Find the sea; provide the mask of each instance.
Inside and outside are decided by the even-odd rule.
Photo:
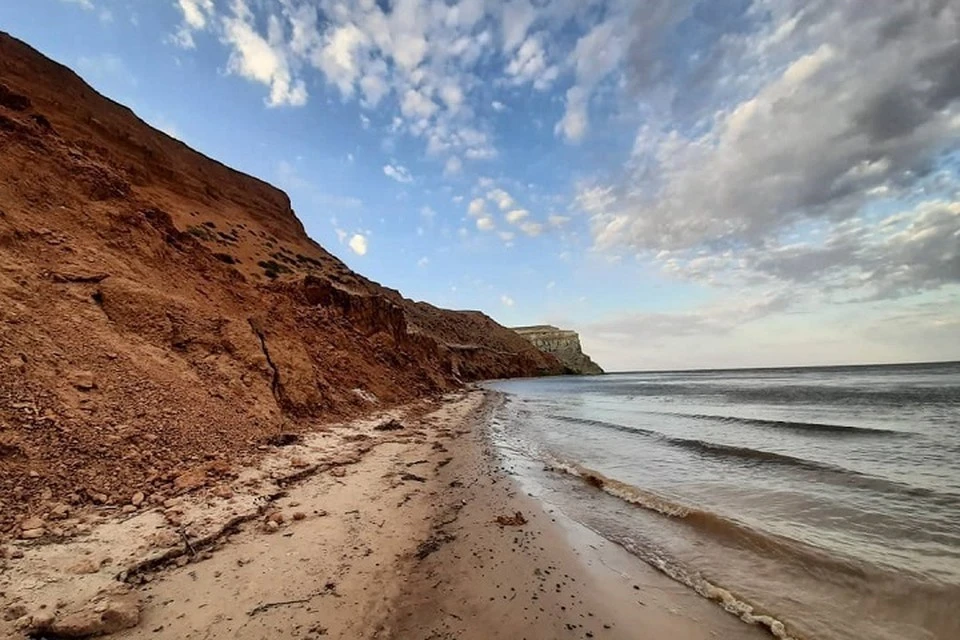
[[[596,376],[495,381],[485,385],[504,394],[491,425],[493,441],[531,493],[747,622],[766,626],[773,636],[801,640],[960,640],[960,363],[623,373]]]

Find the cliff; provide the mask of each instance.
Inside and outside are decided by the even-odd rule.
[[[564,330],[548,325],[536,325],[538,326],[516,327],[512,329],[544,352],[556,356],[568,371],[572,373],[586,375],[603,374],[603,370],[587,355],[583,353],[578,334],[574,331]]]
[[[469,380],[562,373],[563,365],[481,313],[449,311],[414,302],[359,275],[307,237],[284,192],[212,160],[147,125],[130,110],[99,95],[70,70],[51,61],[18,40],[0,32],[0,533],[25,512],[41,512],[56,503],[121,503],[137,490],[156,496],[173,493],[221,473],[229,473],[230,464],[277,433],[315,429],[317,425],[449,391]]]

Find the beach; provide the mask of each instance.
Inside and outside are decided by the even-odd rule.
[[[21,540],[6,546],[1,585],[4,636],[61,637],[110,631],[115,638],[644,638],[763,638],[767,632],[746,624],[607,541],[526,495],[491,447],[486,426],[500,395],[471,390],[342,425],[328,425],[293,444],[265,449],[257,464],[234,470],[231,482],[190,492],[156,507],[127,514],[103,508],[74,516],[90,526],[89,534],[64,543],[38,544]]]

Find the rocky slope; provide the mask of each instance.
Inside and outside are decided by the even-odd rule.
[[[128,109],[99,95],[72,72],[11,37],[0,32],[0,532],[10,532],[24,514],[47,515],[87,501],[121,505],[142,491],[149,503],[230,472],[231,463],[278,433],[316,428],[319,421],[334,420],[447,391],[470,379],[562,373],[561,364],[479,312],[453,312],[414,302],[355,273],[307,237],[285,194],[261,181],[219,164],[145,124]]]
[[[583,353],[578,334],[574,331],[564,330],[548,325],[536,325],[538,326],[516,327],[512,329],[528,340],[543,352],[556,356],[568,371],[575,374],[588,375],[601,374],[605,372],[587,355]]]

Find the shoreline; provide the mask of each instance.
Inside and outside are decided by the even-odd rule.
[[[769,638],[763,630],[743,623],[622,549],[524,494],[494,453],[486,428],[497,399],[494,393],[470,388],[426,409],[422,403],[304,436],[300,443],[266,451],[258,466],[237,469],[232,481],[134,514],[102,511],[90,521],[90,534],[64,542],[37,544],[20,541],[5,550],[0,582],[0,636],[17,637],[112,632],[114,638],[412,638],[687,638]]]

